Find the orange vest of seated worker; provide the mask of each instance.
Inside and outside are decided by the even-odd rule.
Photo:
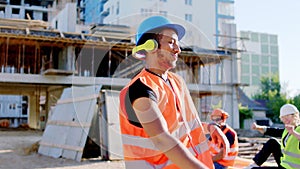
[[[223,132],[226,136],[228,139],[228,135],[232,135],[230,137],[235,140],[230,144],[230,148],[227,154],[222,159],[215,161],[218,163],[224,166],[233,166],[235,158],[237,157],[238,153],[238,140],[236,132],[230,127],[229,126],[225,124],[225,122],[228,117],[228,113],[221,109],[216,109],[212,112],[211,116],[211,120],[215,122],[212,124],[219,126]],[[222,149],[222,145],[219,141],[214,139],[216,137],[210,137],[213,139],[209,141],[210,150],[212,155],[213,156],[217,155]]]
[[[182,87],[183,80],[176,74],[169,72],[168,75],[173,91],[168,84],[163,81],[164,80],[143,69],[132,81],[133,82],[138,79],[153,90],[157,96],[157,101],[159,104],[159,108],[166,120],[169,131],[172,135],[180,139],[180,140],[190,151],[198,159],[210,168],[214,168],[206,140],[201,123],[195,117],[197,112],[192,102],[191,97],[180,98],[185,95],[184,93],[189,92],[186,86]],[[152,143],[144,129],[132,125],[128,120],[125,103],[126,97],[130,83],[120,92],[120,121],[123,144],[123,151],[125,163],[129,164],[137,169],[155,168],[164,169],[178,169],[179,167],[172,163],[163,152],[159,151]],[[186,117],[182,117],[184,113]],[[176,103],[178,105],[177,109]],[[157,89],[161,88],[161,90]]]

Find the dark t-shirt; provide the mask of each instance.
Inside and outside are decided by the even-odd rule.
[[[142,126],[137,118],[136,114],[132,107],[133,102],[137,99],[140,98],[144,97],[149,98],[156,102],[157,102],[157,98],[153,90],[144,84],[138,79],[129,87],[126,98],[126,109],[128,117],[129,122],[134,125],[138,127],[142,127]]]
[[[126,105],[126,109],[128,117],[129,122],[134,125],[142,128],[142,126],[138,119],[134,110],[132,106],[133,103],[136,99],[144,97],[149,98],[156,102],[157,102],[157,97],[154,91],[146,85],[139,80],[141,79],[137,79],[131,86],[129,86],[125,101]],[[171,85],[169,80],[168,79],[164,80],[161,76],[155,73],[150,71],[151,70],[146,69],[146,71],[152,74],[157,76],[158,78],[162,78],[168,86],[169,85],[172,89],[172,85]]]
[[[267,129],[265,133],[263,134],[268,135],[274,137],[281,137],[284,131],[284,128],[272,127],[267,127]]]
[[[227,138],[229,142],[229,143],[231,147],[234,143],[235,139],[235,133],[233,131],[229,130],[225,133],[225,135]],[[222,131],[225,130],[226,126],[227,125],[223,126],[220,127]]]

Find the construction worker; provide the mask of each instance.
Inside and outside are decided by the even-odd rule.
[[[134,77],[122,90],[120,94],[120,123],[123,145],[124,157],[126,168],[131,169],[187,169],[214,168],[206,138],[196,109],[194,105],[188,89],[183,79],[179,76],[169,71],[170,69],[175,68],[178,55],[181,51],[179,44],[179,40],[184,36],[185,30],[183,26],[171,23],[169,20],[161,16],[151,16],[143,21],[138,28],[136,36],[136,46],[133,50],[133,56],[138,59],[144,60],[145,68]],[[227,140],[221,131],[218,139]]]
[[[228,118],[229,114],[223,110],[218,108],[214,109],[210,116],[211,121],[210,125],[214,125],[220,128],[223,132],[228,140],[230,147],[229,151],[226,153],[222,144],[214,135],[216,133],[212,133],[210,139],[209,144],[211,153],[215,168],[217,169],[221,169],[228,168],[228,166],[232,166],[234,165],[234,161],[238,154],[238,139],[237,134],[234,129],[233,129],[227,124],[226,123],[226,119]]]
[[[269,167],[260,167],[268,158],[272,153],[278,166],[275,168],[288,169],[299,169],[300,167],[300,125],[299,110],[294,105],[290,104],[284,104],[280,109],[280,119],[284,124],[286,128],[281,128],[262,126],[255,123],[252,124],[251,128],[260,132],[265,135],[274,136],[269,139],[264,145],[261,150],[257,153],[253,159],[254,163],[249,165],[244,169],[257,168],[271,168]],[[274,137],[281,137],[281,143],[275,138]]]

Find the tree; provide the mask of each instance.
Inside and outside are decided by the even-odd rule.
[[[261,92],[254,95],[253,98],[253,99],[258,100],[264,100],[266,101],[266,105],[269,110],[267,112],[267,117],[269,117],[274,122],[280,122],[279,115],[280,107],[286,103],[290,102],[291,101],[287,99],[286,94],[281,93],[281,87],[278,74],[270,74],[272,75],[263,76],[261,79]]]
[[[258,93],[252,97],[255,99],[257,99],[268,100],[270,95],[280,96],[281,88],[280,81],[279,83],[279,78],[278,74],[269,74],[271,75],[262,76],[260,80],[261,82],[261,93]]]
[[[292,100],[292,102],[298,109],[299,111],[300,109],[300,94],[296,95]]]
[[[280,123],[279,115],[280,113],[280,107],[289,102],[288,98],[287,100],[286,97],[287,96],[280,94],[280,95],[270,92],[269,94],[269,98],[267,103],[267,107],[269,110],[267,112],[267,117],[271,118],[273,122]]]

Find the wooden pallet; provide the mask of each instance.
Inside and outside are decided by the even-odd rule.
[[[270,138],[246,138],[240,137],[239,140],[239,152],[238,157],[242,158],[243,159],[247,159],[252,161],[253,157],[260,151],[263,146],[263,144]],[[276,163],[273,156],[271,155],[268,159],[265,165],[269,166],[273,166],[275,164],[276,167]],[[243,163],[248,163],[244,161]]]
[[[255,142],[246,142],[244,143],[239,143],[239,157],[245,158],[248,159],[252,159],[259,150],[261,149],[262,145],[261,143]]]

